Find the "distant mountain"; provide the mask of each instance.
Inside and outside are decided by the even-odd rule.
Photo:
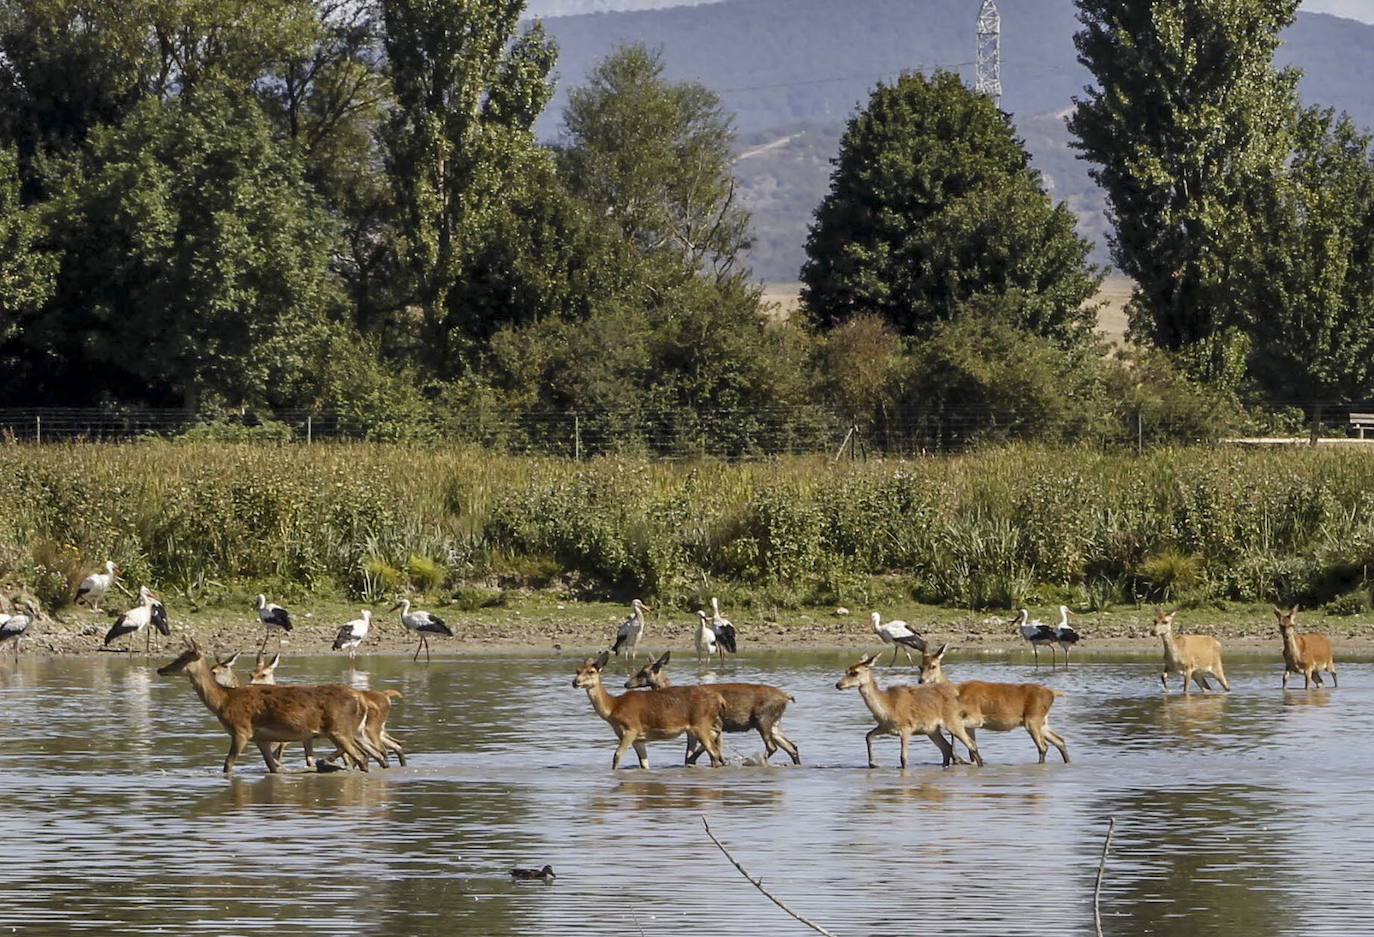
[[[826,190],[831,157],[844,124],[878,80],[890,80],[905,69],[948,69],[972,80],[977,0],[726,0],[662,9],[560,16],[545,21],[560,45],[558,94],[536,130],[546,139],[557,138],[567,88],[581,83],[592,66],[620,44],[637,41],[662,48],[669,79],[698,81],[718,92],[735,115],[741,156],[736,168],[742,191],[755,214],[756,247],[750,259],[761,279],[796,280],[809,216]],[[1001,4],[1003,106],[1011,115],[1057,198],[1066,200],[1080,218],[1080,231],[1099,243],[1099,259],[1105,259],[1103,201],[1069,147],[1062,117],[1091,76],[1077,61],[1071,37],[1078,26],[1073,0],[1021,0]],[[1279,64],[1296,64],[1304,70],[1303,99],[1348,111],[1362,127],[1374,125],[1374,97],[1366,94],[1374,79],[1374,26],[1323,14],[1300,14],[1279,53]],[[546,5],[609,4],[625,0],[546,0]]]

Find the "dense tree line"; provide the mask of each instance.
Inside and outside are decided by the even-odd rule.
[[[1110,357],[1094,335],[1092,297],[1101,279],[1067,209],[1049,198],[1007,116],[948,74],[910,75],[880,86],[848,126],[808,244],[803,315],[770,316],[741,257],[751,235],[731,177],[731,117],[703,86],[664,80],[661,53],[636,45],[617,50],[569,93],[559,145],[540,146],[531,129],[551,99],[557,47],[537,22],[522,22],[523,0],[145,0],[93,5],[64,0],[0,0],[0,398],[12,405],[179,405],[206,414],[290,406],[338,411],[379,437],[465,434],[487,412],[577,411],[628,446],[724,433],[729,451],[757,450],[762,416],[799,440],[828,438],[818,407],[897,445],[923,420],[927,437],[1110,436],[1155,411],[1185,436],[1221,431],[1244,388],[1195,363],[1242,353],[1242,375],[1272,391],[1358,396],[1368,369],[1357,306],[1364,309],[1368,141],[1335,115],[1292,109],[1292,76],[1267,65],[1282,4],[1252,22],[1232,82],[1268,108],[1219,117],[1211,147],[1244,146],[1194,179],[1195,152],[1170,162],[1145,151],[1169,129],[1144,127],[1124,158],[1112,155],[1114,121],[1135,119],[1115,94],[1084,102],[1074,119],[1085,151],[1147,207],[1117,199],[1117,261],[1141,283],[1132,326],[1148,350]],[[1084,21],[1102,49],[1083,39],[1085,62],[1106,61],[1121,29],[1108,0],[1084,0]],[[1162,216],[1139,167],[1179,178],[1153,181],[1178,204]],[[1297,297],[1323,317],[1269,314]],[[1100,81],[1164,81],[1123,66]],[[1325,261],[1335,243],[1349,261],[1338,270]],[[1321,344],[1294,342],[1326,321]],[[951,430],[951,412],[984,415]],[[1235,31],[1229,19],[1195,41]]]

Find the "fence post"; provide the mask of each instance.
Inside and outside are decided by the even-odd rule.
[[[580,417],[578,413],[574,412],[574,457],[575,461],[580,461]]]
[[[1143,420],[1142,411],[1139,407],[1137,410],[1137,450],[1138,456],[1143,454]]]
[[[313,438],[313,426],[312,422],[313,418],[310,414],[307,417],[307,445],[311,445]]]
[[[36,414],[35,419],[36,434],[35,438],[37,443],[41,444],[42,440],[41,421],[41,416],[37,415]]]

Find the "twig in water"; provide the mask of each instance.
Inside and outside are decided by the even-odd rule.
[[[704,815],[701,818],[707,835],[726,857],[748,881],[778,907],[795,919],[818,933],[832,937],[836,935],[794,911],[765,888],[759,879],[754,877],[735,859],[724,845],[714,836]]]
[[[646,937],[644,930],[633,909],[631,911],[632,919],[639,933],[640,937]]]
[[[1105,864],[1113,833],[1115,820],[1111,817],[1104,842],[1095,884],[1093,903],[1094,914],[1097,937],[1103,937],[1100,909],[1100,896]]]

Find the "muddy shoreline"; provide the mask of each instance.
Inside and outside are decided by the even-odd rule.
[[[552,610],[525,613],[504,611],[489,617],[477,612],[445,615],[454,637],[433,636],[429,643],[433,654],[500,651],[572,654],[608,647],[615,635],[616,619],[607,615],[596,621],[566,616]],[[777,621],[736,621],[742,655],[778,650],[877,649],[882,643],[867,627],[866,615],[838,616],[812,612]],[[24,637],[20,653],[47,655],[103,654],[101,642],[114,617],[69,609],[58,617],[39,619]],[[173,636],[154,635],[155,653],[176,652],[185,636],[221,654],[239,651],[252,655],[263,642],[263,627],[236,612],[229,621],[222,615],[172,617]],[[1158,651],[1160,641],[1151,635],[1152,612],[1131,610],[1098,617],[1087,613],[1074,622],[1082,637],[1073,654],[1084,657],[1102,651]],[[912,622],[929,641],[989,652],[1030,651],[1001,616],[969,616],[963,620]],[[1205,613],[1193,612],[1183,623],[1180,632],[1216,635],[1227,649],[1281,652],[1281,641],[1271,621],[1210,621]],[[296,625],[281,645],[285,654],[330,654],[341,613],[296,615]],[[1374,627],[1354,619],[1313,617],[1299,627],[1329,634],[1338,653],[1374,654]],[[640,651],[692,652],[693,625],[682,615],[649,622]],[[413,655],[419,641],[395,621],[374,619],[373,627],[359,654]],[[141,654],[146,639],[139,633],[130,646]],[[277,648],[275,633],[266,641],[268,654]],[[117,649],[130,644],[129,639],[119,639]]]

